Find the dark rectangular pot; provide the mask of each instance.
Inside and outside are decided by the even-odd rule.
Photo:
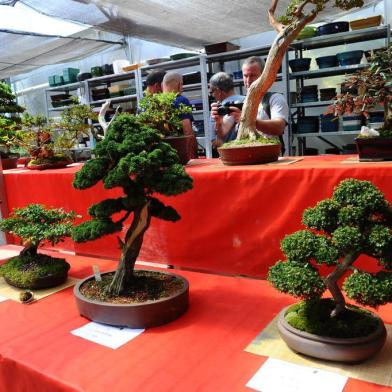
[[[360,161],[385,161],[392,160],[392,138],[384,138],[377,137],[373,138],[356,138],[355,141]]]

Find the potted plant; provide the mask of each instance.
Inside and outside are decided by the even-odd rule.
[[[8,84],[0,82],[0,153],[2,164],[2,168],[5,169],[15,168],[17,166],[18,154],[12,151],[19,146],[20,140],[19,126],[20,120],[18,114],[23,112],[25,109],[20,106],[16,103],[16,98]]]
[[[182,121],[180,115],[192,112],[192,108],[181,103],[177,108],[173,105],[178,93],[172,92],[164,92],[166,93],[146,94],[139,102],[139,117],[141,121],[159,131],[166,142],[172,146],[177,151],[181,164],[186,164],[190,159],[192,155],[192,144],[193,140],[192,136],[187,135],[183,135],[182,128]]]
[[[23,208],[14,209],[12,214],[7,218],[0,221],[0,230],[4,231],[21,238],[24,247],[18,256],[11,258],[4,264],[0,266],[0,275],[4,278],[6,282],[15,287],[29,289],[40,289],[47,288],[59,285],[66,281],[69,268],[69,264],[63,259],[37,253],[39,247],[46,241],[54,245],[62,241],[71,234],[72,223],[75,216],[75,212],[65,212],[62,208],[46,209],[43,205],[37,204],[31,204]]]
[[[156,326],[174,320],[186,311],[188,304],[188,283],[184,278],[164,272],[135,269],[135,263],[142,245],[144,233],[148,229],[152,217],[174,222],[181,218],[175,209],[162,203],[155,195],[160,194],[168,196],[180,194],[192,189],[192,179],[186,173],[182,165],[178,163],[178,157],[174,149],[163,141],[159,132],[141,122],[140,117],[128,114],[121,114],[111,123],[104,140],[98,143],[94,151],[95,158],[86,162],[82,168],[75,176],[74,187],[78,189],[90,188],[102,180],[105,189],[120,188],[124,194],[116,198],[108,198],[89,207],[89,214],[92,219],[84,222],[74,228],[72,238],[77,242],[84,242],[94,240],[108,234],[119,232],[125,227],[125,234],[118,240],[121,251],[121,257],[116,271],[103,274],[101,282],[90,276],[76,286],[74,291],[80,314],[92,320],[108,324],[140,328]],[[130,225],[126,222],[132,215],[132,221]]]
[[[384,124],[376,130],[363,127],[360,134],[355,140],[360,161],[388,160],[392,160],[392,43],[387,47],[374,51],[369,61],[369,67],[357,71],[353,74],[346,77],[342,85],[347,89],[347,93],[338,95],[336,100],[332,108],[337,114],[341,115],[345,113],[360,113],[368,117],[372,115],[371,110],[382,104],[384,111]],[[353,90],[359,93],[353,94]]]
[[[355,362],[363,360],[373,355],[382,348],[386,338],[386,331],[382,320],[372,312],[346,303],[342,290],[346,296],[360,304],[375,307],[392,302],[392,206],[384,197],[381,191],[370,182],[353,179],[345,179],[335,188],[332,197],[321,201],[314,207],[309,208],[304,211],[302,222],[307,228],[286,236],[281,243],[281,248],[286,257],[286,261],[279,261],[269,269],[268,279],[277,290],[304,300],[281,312],[278,323],[278,329],[283,339],[294,351],[315,357],[334,361]],[[379,272],[370,273],[354,266],[361,254],[365,254],[375,259],[379,266]],[[333,298],[321,298],[326,289],[330,292]],[[341,289],[338,281],[345,278]]]
[[[248,91],[242,110],[241,118],[236,140],[228,145],[224,145],[218,149],[224,164],[266,163],[277,160],[281,149],[278,138],[270,138],[273,140],[266,140],[256,128],[256,121],[258,108],[264,96],[275,81],[276,77],[284,56],[288,47],[307,24],[313,21],[320,12],[330,5],[346,10],[363,5],[363,0],[292,0],[288,7],[285,15],[278,19],[274,16],[279,0],[272,0],[270,8],[268,12],[271,25],[278,33],[270,49],[262,75],[257,80],[253,82]]]

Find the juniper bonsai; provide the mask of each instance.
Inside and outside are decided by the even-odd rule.
[[[236,140],[245,139],[255,140],[260,137],[260,133],[256,128],[256,121],[259,104],[265,94],[275,81],[278,71],[282,63],[283,58],[289,46],[307,24],[313,21],[315,17],[328,7],[335,7],[345,10],[349,10],[355,7],[360,7],[364,5],[364,0],[292,0],[287,8],[285,16],[278,18],[274,15],[280,0],[271,0],[271,5],[268,11],[270,23],[278,33],[270,49],[262,75],[255,81],[252,84],[248,91],[242,110],[240,124]]]
[[[0,274],[6,278],[10,283],[18,287],[32,288],[36,279],[43,275],[49,274],[56,275],[54,274],[66,275],[70,265],[63,259],[55,258],[42,254],[37,253],[38,248],[46,241],[53,245],[55,245],[71,235],[71,230],[75,213],[73,212],[65,212],[62,208],[46,209],[45,206],[38,204],[31,204],[23,208],[18,208],[14,209],[10,217],[0,221],[0,230],[7,232],[21,238],[22,242],[23,248],[19,256],[12,258],[6,263],[0,267]]]
[[[375,307],[392,301],[392,206],[384,197],[381,191],[370,182],[353,179],[345,179],[334,190],[332,197],[321,201],[314,207],[304,210],[302,222],[307,228],[286,236],[281,242],[281,248],[286,257],[286,261],[279,261],[269,269],[268,280],[280,291],[310,302],[314,299],[319,299],[328,288],[335,305],[330,316],[335,317],[346,310],[346,302],[338,283],[339,279],[350,273],[345,279],[342,288],[348,297],[360,304]],[[375,273],[367,272],[353,266],[362,253],[377,260],[381,271]],[[321,275],[317,267],[323,264],[335,268],[329,274]]]
[[[133,214],[133,220],[123,239],[118,238],[121,254],[120,262],[108,290],[108,294],[116,296],[124,292],[132,283],[135,263],[142,245],[144,233],[148,228],[152,217],[175,222],[181,218],[174,208],[167,206],[152,194],[160,194],[168,196],[180,194],[191,189],[193,184],[190,176],[186,174],[182,165],[178,163],[178,157],[175,150],[163,141],[158,131],[142,123],[137,116],[126,114],[120,114],[111,124],[104,140],[98,143],[94,151],[95,158],[87,162],[75,176],[74,187],[78,189],[87,189],[102,181],[106,189],[122,188],[124,195],[117,198],[109,198],[91,206],[88,211],[92,219],[82,223],[74,228],[72,238],[77,242],[84,242],[97,239],[105,235],[121,231],[128,218]],[[121,217],[114,219],[113,214],[117,217],[120,212]]]

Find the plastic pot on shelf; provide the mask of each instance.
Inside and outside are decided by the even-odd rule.
[[[321,69],[335,67],[339,65],[338,60],[336,55],[332,55],[328,56],[324,56],[316,58],[316,62],[320,70]]]
[[[319,36],[333,34],[349,31],[349,22],[332,22],[334,23],[329,23],[318,27],[317,30]]]
[[[311,61],[311,58],[302,58],[298,59],[295,59],[289,60],[289,64],[292,71],[293,72],[300,72],[309,70]]]
[[[354,50],[356,51],[352,51],[337,53],[337,55],[336,55],[340,65],[343,66],[360,64],[361,61],[364,53],[362,50]]]

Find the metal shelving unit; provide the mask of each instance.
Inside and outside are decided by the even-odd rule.
[[[305,50],[321,49],[323,48],[366,41],[371,41],[381,39],[385,39],[385,45],[389,45],[391,32],[390,26],[387,25],[335,34],[321,36],[295,41],[290,45],[290,51],[295,53],[295,58],[302,58]],[[304,86],[304,80],[343,75],[348,74],[367,67],[367,64],[352,65],[335,67],[299,72],[294,72],[289,74],[288,79],[296,81],[296,93],[300,88]],[[293,134],[293,138],[297,138],[300,152],[303,153],[306,143],[306,138],[316,137],[333,147],[338,147],[326,138],[333,136],[357,135],[360,131],[343,131],[329,132],[300,133]],[[301,102],[291,104],[290,99],[290,86],[288,83],[287,95],[287,99],[289,103],[289,107],[296,110],[298,115],[304,115],[306,109],[326,107],[333,104],[333,100],[301,103]]]

